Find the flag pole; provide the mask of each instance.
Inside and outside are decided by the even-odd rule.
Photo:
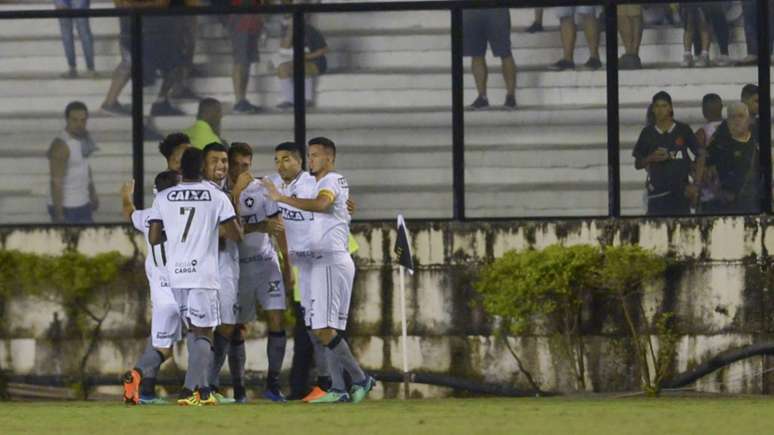
[[[402,348],[403,370],[404,400],[409,398],[409,374],[408,365],[407,342],[407,327],[406,306],[405,283],[404,273],[405,274],[404,266],[400,265],[399,270],[400,277],[399,278],[400,297],[401,315],[402,337]]]

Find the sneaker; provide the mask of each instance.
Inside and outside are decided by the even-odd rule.
[[[514,95],[507,95],[505,99],[504,105],[503,105],[506,110],[515,110],[517,105],[516,100]]]
[[[744,66],[757,64],[758,59],[756,55],[748,55],[736,63],[738,64],[736,65]]]
[[[695,66],[703,68],[709,67],[710,65],[709,54],[705,53],[700,55],[697,59],[695,63]]]
[[[287,400],[281,391],[277,388],[273,389],[268,389],[263,393],[263,397],[273,402],[280,403],[286,403]]]
[[[733,63],[728,55],[723,55],[721,54],[715,58],[714,62],[713,62],[715,66],[716,66],[722,67],[729,66]]]
[[[236,399],[232,398],[229,398],[225,396],[219,392],[215,391],[214,391],[210,393],[210,397],[214,397],[218,404],[224,405],[227,404],[232,404],[236,403]]]
[[[365,399],[365,398],[375,385],[375,380],[372,376],[367,376],[366,380],[361,384],[357,384],[353,385],[350,394],[352,403],[358,403]]]
[[[153,396],[154,397],[146,397],[142,396],[141,395],[139,404],[142,405],[166,405],[170,403],[166,400],[162,398]]]
[[[135,369],[128,371],[122,376],[123,388],[124,391],[123,398],[126,404],[136,405],[140,403],[140,397],[139,390],[140,388],[141,374]]]
[[[686,53],[683,55],[683,59],[681,65],[683,67],[689,68],[693,66],[693,57],[690,53]]]
[[[218,405],[218,401],[213,393],[209,392],[206,393],[206,397],[202,399],[202,395],[198,390],[195,394],[201,406],[213,406]]]
[[[487,97],[479,95],[475,101],[470,105],[468,107],[469,109],[474,110],[481,110],[489,108],[489,103]]]
[[[542,23],[537,22],[533,22],[526,30],[527,33],[535,33],[540,32],[544,30]]]
[[[173,106],[168,100],[163,100],[165,101],[156,102],[152,104],[150,112],[150,116],[182,116],[186,113]]]
[[[69,70],[61,74],[60,73],[60,78],[69,79],[74,79],[78,77],[77,70],[74,68],[70,68]]]
[[[586,63],[584,64],[585,68],[592,70],[596,70],[601,69],[602,65],[601,61],[597,58],[590,57]]]
[[[177,400],[177,404],[180,406],[201,406],[200,398],[198,392],[195,392],[188,395]]]
[[[322,389],[318,386],[315,386],[306,396],[301,399],[302,401],[307,402],[318,399],[326,395],[326,391]]]
[[[638,56],[630,54],[625,54],[619,58],[619,69],[624,70],[633,70],[641,68],[641,64]]]
[[[277,109],[284,110],[288,110],[293,108],[294,106],[294,104],[290,102],[286,101],[283,101],[276,106]]]
[[[235,403],[239,403],[242,404],[247,402],[246,395],[246,391],[244,386],[242,385],[234,385],[233,390],[233,392]]]
[[[131,115],[131,109],[128,107],[122,105],[118,102],[111,104],[104,104],[100,107],[101,111],[109,115],[122,116],[127,116]]]
[[[336,403],[350,402],[350,397],[348,393],[335,391],[332,390],[328,392],[323,396],[317,399],[306,402],[313,404]]]
[[[245,99],[244,99],[234,104],[232,111],[239,113],[252,114],[260,112],[261,108],[250,103]]]
[[[575,69],[575,63],[570,60],[562,59],[553,64],[549,65],[549,69],[553,71],[562,71],[566,70]]]
[[[85,77],[88,78],[94,79],[99,77],[99,74],[93,69],[88,69],[84,74]]]
[[[244,404],[248,403],[246,396],[235,397],[234,402],[236,404]]]

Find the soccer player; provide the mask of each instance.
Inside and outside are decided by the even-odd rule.
[[[267,343],[268,374],[264,397],[275,402],[286,402],[285,396],[281,393],[279,378],[286,349],[286,335],[283,325],[283,317],[286,306],[286,289],[294,286],[287,242],[279,209],[277,203],[265,197],[264,188],[259,180],[253,180],[249,173],[249,169],[252,159],[252,151],[247,144],[235,143],[229,150],[230,162],[236,170],[231,173],[232,178],[237,178],[233,194],[237,200],[237,210],[245,226],[245,236],[239,247],[240,268],[238,326],[235,332],[235,337],[238,342],[243,342],[244,324],[256,320],[256,308],[258,303],[266,313],[269,332]],[[237,383],[235,378],[235,399],[244,401],[244,386]],[[240,367],[231,366],[232,374],[239,373],[240,383],[244,369],[244,359],[235,361],[241,363]],[[282,259],[282,268],[280,265],[277,252],[270,239],[270,234],[274,237]]]
[[[208,373],[212,363],[212,329],[219,325],[221,312],[219,305],[218,292],[221,286],[218,268],[218,251],[219,229],[226,239],[237,241],[242,240],[242,231],[229,198],[210,182],[202,181],[203,152],[194,148],[188,148],[183,154],[181,160],[182,182],[155,198],[150,218],[149,241],[154,245],[163,242],[162,229],[166,234],[168,260],[167,265],[170,284],[178,304],[182,305],[192,338],[188,350],[188,371],[185,386],[177,403],[185,406],[212,405],[217,403],[217,399],[210,394]]]
[[[327,138],[319,137],[309,141],[308,153],[310,170],[317,181],[315,188],[316,195],[312,200],[282,195],[270,180],[264,179],[263,184],[269,197],[273,200],[303,210],[315,213],[311,226],[312,239],[311,243],[312,263],[310,277],[311,300],[309,301],[311,326],[314,334],[328,349],[326,356],[330,368],[339,365],[351,375],[353,383],[351,390],[347,393],[342,370],[331,369],[332,388],[323,397],[310,401],[310,403],[361,402],[374,386],[375,380],[363,372],[342,335],[346,328],[355,270],[354,263],[348,251],[349,226],[351,218],[347,206],[349,187],[346,179],[335,171],[336,148],[334,142]]]
[[[191,146],[191,142],[189,136],[183,133],[171,133],[159,143],[159,151],[165,158],[167,162],[167,169],[180,174],[180,160],[183,153],[187,148]]]
[[[221,237],[218,256],[218,268],[220,276],[220,287],[217,294],[220,308],[220,323],[215,330],[213,340],[213,362],[209,370],[210,389],[219,403],[233,403],[233,399],[226,398],[219,392],[219,374],[227,354],[236,323],[236,314],[239,308],[237,296],[239,275],[239,248],[235,242]],[[230,200],[227,181],[228,165],[227,147],[220,143],[210,143],[203,148],[204,163],[203,172],[204,179],[210,182],[217,188],[227,195]]]
[[[136,230],[142,232],[146,241],[147,254],[145,261],[145,269],[150,288],[152,314],[151,327],[151,336],[145,349],[133,369],[123,375],[124,390],[124,401],[129,404],[162,404],[167,402],[155,396],[155,388],[156,376],[162,363],[171,356],[172,346],[182,338],[182,322],[180,310],[170,288],[166,264],[166,244],[151,245],[148,239],[149,225],[149,209],[136,210],[132,201],[134,190],[134,180],[123,184],[121,189],[123,217],[131,222]],[[178,184],[178,173],[171,171],[164,171],[157,175],[155,181],[155,191],[161,192]]]

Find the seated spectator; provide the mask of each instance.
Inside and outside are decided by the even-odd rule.
[[[502,72],[506,87],[505,108],[511,110],[516,108],[515,90],[516,82],[516,68],[511,49],[511,22],[509,8],[498,8],[496,9],[473,9],[463,10],[463,56],[472,58],[471,67],[475,80],[478,96],[476,100],[468,107],[472,109],[484,109],[489,107],[487,92],[488,69],[485,58],[488,43],[491,48],[493,55],[501,58]]]
[[[190,138],[190,145],[201,150],[207,145],[211,143],[219,143],[228,146],[228,143],[220,137],[220,132],[222,116],[222,106],[220,102],[213,98],[204,98],[199,104],[197,114],[197,119],[193,125],[182,132]]]
[[[60,31],[66,57],[68,64],[68,71],[61,76],[64,78],[77,78],[77,73],[73,23],[77,29],[85,58],[87,69],[87,77],[96,77],[94,58],[94,49],[93,38],[88,17],[80,17],[78,18],[59,18]],[[89,9],[90,5],[90,0],[54,0],[54,4],[57,9]]]
[[[88,110],[85,104],[77,100],[68,104],[65,109],[65,115],[66,125],[64,130],[54,138],[47,153],[50,171],[50,192],[48,200],[48,210],[53,223],[77,223],[84,224],[93,223],[92,212],[98,209],[99,203],[90,167],[88,163],[88,158],[97,148],[87,129]]]
[[[642,39],[643,31],[643,24],[642,5],[632,4],[619,5],[617,9],[619,34],[623,43],[625,53],[619,60],[619,69],[639,69],[643,67],[639,55],[639,51]]]
[[[692,161],[703,158],[696,138],[688,125],[675,121],[671,98],[668,93],[661,91],[653,96],[652,105],[654,124],[646,126],[642,131],[634,148],[635,169],[647,169],[647,192],[648,198],[647,215],[678,215],[691,213],[691,205],[697,201],[698,188],[690,181]]]
[[[750,129],[751,121],[748,107],[744,104],[739,102],[735,102],[728,105],[727,130],[717,132],[713,138],[708,149],[707,163],[709,176],[717,178],[719,189],[715,196],[715,201],[707,207],[706,211],[725,213],[753,213],[759,210],[759,200],[758,195],[760,186],[759,167],[759,145],[755,136]]]
[[[560,71],[575,68],[574,56],[574,52],[576,41],[577,30],[575,22],[576,16],[583,20],[584,32],[589,46],[590,56],[584,66],[592,70],[596,70],[602,67],[599,54],[600,36],[600,28],[597,16],[599,14],[600,8],[596,6],[568,6],[556,8],[558,18],[560,19],[560,31],[563,50],[563,58],[550,66],[550,69]]]
[[[312,106],[314,101],[313,90],[313,79],[327,71],[327,62],[326,55],[329,50],[325,39],[318,29],[307,23],[304,29],[305,65],[305,75],[304,92],[307,106]],[[280,45],[280,50],[278,54],[277,73],[280,83],[281,100],[276,107],[280,109],[290,109],[294,107],[293,59],[293,32],[292,19],[288,18],[283,24],[284,31]]]
[[[723,101],[719,95],[712,93],[704,96],[702,102],[702,110],[706,123],[696,131],[696,137],[699,145],[706,156],[706,150],[710,143],[713,136],[723,121],[722,117]],[[712,209],[719,187],[716,177],[703,170],[705,168],[697,168],[695,180],[699,180],[700,190],[700,194],[698,210],[703,213],[707,212]]]

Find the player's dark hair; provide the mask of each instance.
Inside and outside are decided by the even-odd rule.
[[[202,99],[199,103],[197,113],[197,118],[201,118],[205,113],[212,111],[221,106],[221,102],[214,98],[209,97]]]
[[[172,154],[176,148],[183,144],[190,144],[190,140],[189,136],[185,134],[180,132],[176,132],[168,135],[159,143],[159,151],[164,157],[168,159]]]
[[[181,172],[184,180],[197,180],[201,179],[204,159],[204,155],[202,151],[194,147],[190,147],[186,149],[181,158]]]
[[[310,139],[308,143],[309,146],[314,145],[318,145],[332,152],[335,158],[336,152],[336,148],[335,143],[331,140],[325,137],[315,137],[317,138]]]
[[[302,161],[302,153],[301,148],[294,142],[282,142],[275,147],[275,152],[282,151],[288,152],[292,154],[300,161]]]
[[[741,98],[742,100],[746,100],[759,93],[759,89],[757,85],[753,84],[746,84],[742,89],[741,94]]]
[[[212,142],[204,147],[203,150],[203,160],[206,160],[208,154],[212,152],[223,152],[228,153],[228,149],[223,144],[216,142]]]
[[[77,111],[79,110],[88,113],[88,111],[87,107],[84,102],[78,101],[72,101],[66,105],[65,112],[64,110],[65,119],[67,119],[72,111]]]
[[[233,142],[227,151],[228,155],[229,163],[237,156],[248,156],[252,158],[253,154],[252,149],[249,144],[241,142]]]
[[[178,184],[179,180],[179,175],[174,171],[169,170],[161,172],[157,175],[154,181],[154,184],[157,192],[160,192],[164,190],[174,186]]]

